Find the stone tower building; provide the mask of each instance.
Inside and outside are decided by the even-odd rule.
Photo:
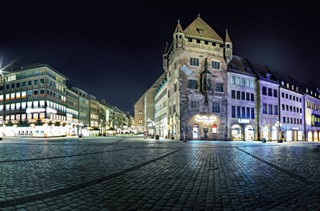
[[[232,43],[227,31],[224,40],[199,16],[188,26],[184,30],[178,21],[173,36],[173,41],[170,47],[165,50],[163,57],[163,68],[167,75],[168,103],[168,136],[175,140],[188,139],[224,139],[228,138],[227,129],[227,81],[227,65],[232,59]]]

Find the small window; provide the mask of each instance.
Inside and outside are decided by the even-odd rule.
[[[25,87],[26,86],[26,82],[24,80],[22,83],[22,87]]]
[[[267,114],[267,104],[263,104],[263,108],[262,112],[263,114]]]
[[[254,102],[254,93],[251,93],[251,101]]]
[[[276,89],[274,89],[274,97],[277,98],[278,97],[277,93],[278,93]]]
[[[188,80],[188,88],[191,89],[197,89],[197,81],[195,80]]]
[[[232,99],[235,99],[235,90],[233,90],[231,91]]]
[[[15,88],[15,84],[11,84],[11,88]]]
[[[31,86],[32,85],[32,81],[29,80],[28,82],[28,86]]]
[[[214,61],[212,61],[212,68],[215,69],[220,70],[220,62]]]
[[[211,110],[215,113],[220,113],[220,103],[216,102],[213,102],[213,110]]]
[[[267,95],[267,88],[266,87],[262,87],[262,93],[263,95]]]
[[[268,88],[268,96],[271,96],[272,98],[272,89],[270,88]]]
[[[215,91],[219,92],[223,92],[223,84],[221,83],[217,83],[215,89]]]
[[[190,65],[197,66],[199,66],[199,59],[197,58],[190,58]]]

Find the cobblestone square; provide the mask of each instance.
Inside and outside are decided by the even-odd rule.
[[[137,137],[101,137],[97,138],[86,138],[24,139],[6,139],[0,142],[0,210],[271,210],[320,210],[320,151],[315,150],[320,144],[303,142],[290,142],[280,143],[270,142],[264,143],[258,142],[192,141],[184,142],[164,140],[159,141]]]

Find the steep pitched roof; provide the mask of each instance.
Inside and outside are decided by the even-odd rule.
[[[199,17],[197,17],[184,31],[184,33],[188,36],[208,38],[209,39],[223,41],[223,39],[207,24],[204,20]]]
[[[228,30],[226,30],[226,35],[225,42],[232,42],[228,33]]]
[[[179,19],[177,25],[175,29],[175,33],[178,32],[182,32],[183,34],[183,30],[181,24],[180,26],[180,22]]]
[[[252,67],[246,58],[234,55],[233,56],[233,57],[229,64],[228,65],[228,71],[235,72],[243,74],[254,75],[254,76],[256,75],[254,71],[253,72]]]

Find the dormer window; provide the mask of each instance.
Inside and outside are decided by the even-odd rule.
[[[292,84],[291,89],[294,90],[294,85],[293,86]]]
[[[281,85],[284,86],[284,82],[282,81],[281,80]]]
[[[290,86],[289,83],[287,83],[287,87],[289,90]]]
[[[204,35],[204,30],[200,28],[198,28],[196,29],[198,33],[202,36]]]
[[[271,74],[267,73],[266,76],[266,77],[269,81],[271,77]]]

